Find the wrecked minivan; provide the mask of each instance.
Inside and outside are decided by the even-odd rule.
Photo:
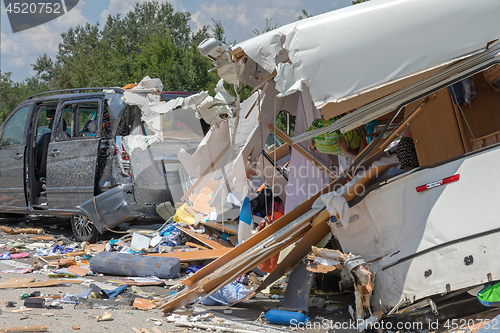
[[[159,87],[141,87],[141,83],[135,88],[125,90],[118,88],[85,88],[46,92],[29,97],[15,109],[0,127],[0,212],[9,216],[20,214],[70,217],[72,229],[78,241],[94,241],[99,234],[116,227],[122,223],[149,223],[163,220],[156,211],[158,204],[166,204],[167,212],[182,195],[187,182],[182,166],[175,155],[182,149],[188,150],[197,146],[204,136],[208,126],[203,121],[196,118],[193,110],[176,109],[158,116],[156,129],[145,122],[139,106],[125,102],[124,95],[143,95],[152,89],[157,97],[157,104],[162,105],[181,96],[186,97],[193,93],[160,93]]]
[[[267,185],[285,201],[285,215],[229,252],[184,281],[185,289],[167,298],[162,310],[166,312],[184,305],[203,295],[208,295],[294,243],[295,248],[284,255],[281,262],[256,291],[261,290],[291,270],[330,232],[343,253],[357,256],[353,269],[365,263],[374,277],[364,285],[365,299],[357,305],[372,307],[366,311],[356,309],[357,319],[364,319],[373,310],[391,314],[411,311],[409,304],[424,301],[424,308],[444,297],[448,299],[500,279],[500,266],[494,264],[499,250],[497,188],[499,184],[496,171],[500,155],[500,26],[498,18],[500,3],[495,0],[441,0],[373,0],[364,3],[302,20],[271,31],[230,47],[211,39],[199,46],[201,52],[213,61],[221,78],[230,83],[254,85],[258,94],[259,129],[256,136],[249,137],[241,159],[249,169],[255,161],[270,165],[272,170],[280,170],[276,158],[262,157],[262,138],[271,129],[284,138],[292,152],[286,191],[279,183],[282,179],[278,171],[267,177]],[[304,143],[314,136],[334,131],[346,132],[376,121],[372,140],[340,175],[332,175],[327,165],[318,160]],[[400,169],[397,158],[386,155],[389,144],[398,139],[409,125],[412,131],[420,167],[407,171]],[[279,111],[297,116],[294,136],[280,134],[274,122]],[[329,126],[308,132],[306,128],[319,113],[327,120],[343,114]],[[456,303],[455,313],[448,316],[464,316],[476,309],[468,303]],[[314,184],[319,186],[305,186],[306,191],[296,191],[297,184]],[[312,176],[318,168],[329,181]],[[305,168],[305,173],[291,171],[299,166]],[[436,315],[437,310],[431,306],[430,315]]]

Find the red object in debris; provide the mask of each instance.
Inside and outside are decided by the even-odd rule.
[[[451,176],[434,182],[423,185],[416,187],[416,192],[420,192],[437,187],[451,183],[459,180],[460,175],[456,173],[456,175]]]

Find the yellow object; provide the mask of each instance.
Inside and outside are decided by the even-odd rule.
[[[195,223],[195,217],[185,209],[188,205],[189,204],[184,203],[182,206],[177,209],[175,214],[174,217],[174,221],[178,223],[182,223],[190,225],[194,225]]]
[[[136,86],[138,85],[134,83],[130,83],[121,88],[124,90],[130,89],[135,87]]]

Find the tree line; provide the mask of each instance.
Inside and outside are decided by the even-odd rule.
[[[201,56],[196,47],[206,38],[211,36],[226,43],[225,32],[221,22],[212,19],[213,24],[205,27],[194,33],[188,25],[192,15],[188,12],[176,12],[170,3],[160,3],[156,0],[150,2],[136,3],[134,9],[124,15],[109,15],[102,29],[99,23],[80,25],[69,29],[61,34],[62,38],[54,60],[46,54],[41,54],[31,66],[36,74],[20,82],[13,82],[11,72],[0,73],[0,125],[16,106],[30,95],[46,91],[84,87],[94,87],[123,86],[129,83],[138,82],[147,75],[161,79],[166,91],[202,91],[207,90],[213,95],[215,86],[219,78],[216,72],[207,72],[213,67],[210,60]],[[244,85],[240,92],[242,100],[249,96],[251,88]],[[268,19],[262,33],[275,29],[277,25],[271,26],[272,19]],[[298,20],[312,17],[303,9]],[[354,4],[369,0],[355,0]],[[258,35],[261,31],[254,29],[254,34]],[[279,127],[285,127],[280,120]],[[280,115],[281,121],[286,117]]]
[[[213,66],[209,60],[201,56],[196,47],[206,38],[212,36],[220,40],[225,40],[224,30],[220,21],[213,21],[213,26],[205,26],[194,34],[189,25],[191,15],[187,12],[176,12],[170,3],[159,3],[155,0],[151,2],[137,3],[133,10],[124,15],[109,15],[102,29],[99,23],[80,25],[64,31],[54,60],[46,54],[39,55],[32,66],[36,74],[20,82],[14,82],[11,77],[11,72],[0,73],[0,124],[16,106],[31,94],[52,90],[85,87],[123,86],[129,83],[138,82],[146,75],[161,78],[165,90],[174,91],[198,91],[207,90],[212,91],[219,79],[216,72],[207,72]]]

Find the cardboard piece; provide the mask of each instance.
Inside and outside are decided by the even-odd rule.
[[[98,322],[103,321],[112,321],[113,319],[111,314],[106,312],[102,317],[97,316],[97,320]]]
[[[29,240],[49,240],[47,241],[53,240],[53,236],[36,236],[34,237],[30,237]]]
[[[49,265],[58,266],[70,266],[77,265],[77,264],[74,258],[68,258],[66,259],[61,259],[54,261],[52,261],[48,263]]]
[[[154,304],[152,300],[141,298],[137,298],[134,300],[133,307],[134,308],[141,310],[150,310],[154,308],[155,308],[156,305]]]
[[[89,273],[89,269],[77,266],[70,266],[69,268],[68,266],[68,271],[73,274],[77,275],[81,277],[86,275]]]
[[[21,233],[30,234],[43,234],[43,229],[28,228],[24,228],[16,229],[10,228],[6,226],[1,226],[1,228],[0,229],[6,233],[13,235],[16,235]]]
[[[2,282],[0,285],[10,284],[14,284],[18,283],[21,284],[34,282],[36,280],[33,278],[25,278],[21,279],[11,278],[10,279],[3,281]]]
[[[51,255],[49,256],[44,256],[40,257],[41,259],[48,260],[61,258],[66,257],[82,256],[86,254],[86,252],[70,252],[66,254]]]
[[[104,251],[107,242],[103,242],[102,244],[92,244],[86,243],[83,248],[83,250],[84,254],[91,253],[98,253]]]

